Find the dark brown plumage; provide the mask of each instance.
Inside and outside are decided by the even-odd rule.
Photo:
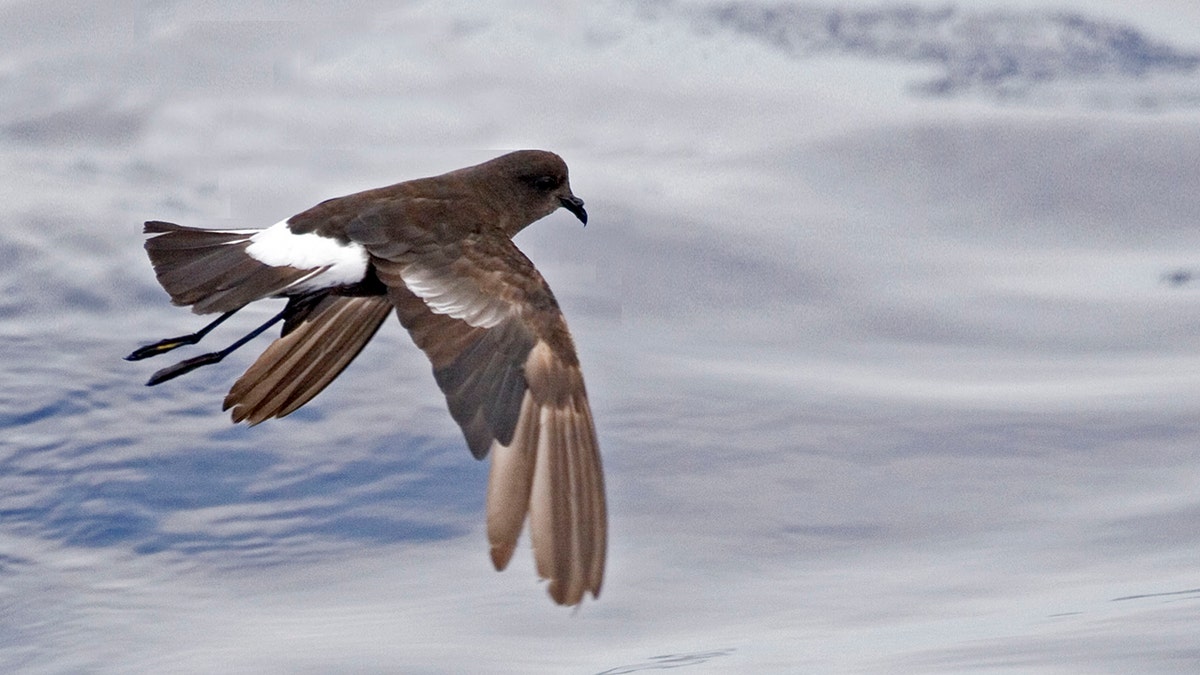
[[[559,306],[543,277],[511,241],[512,235],[562,206],[587,223],[583,203],[571,193],[565,163],[554,153],[530,150],[511,153],[477,166],[328,200],[265,230],[209,231],[158,222],[146,223],[146,247],[157,276],[175,304],[191,306],[197,313],[224,312],[221,318],[197,334],[165,340],[136,351],[130,358],[146,358],[194,341],[243,305],[264,297],[287,296],[283,332],[233,386],[223,403],[235,420],[253,424],[289,414],[313,398],[353,360],[392,310],[430,360],[436,381],[475,458],[492,455],[487,504],[488,534],[495,568],[507,566],[528,513],[538,575],[549,580],[549,593],[559,604],[577,605],[586,593],[599,594],[603,578],[607,531],[603,479],[596,435],[575,349]],[[152,385],[224,357],[241,342],[224,351],[192,359],[155,374]]]

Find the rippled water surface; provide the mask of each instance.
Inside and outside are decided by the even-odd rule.
[[[643,672],[1196,672],[1200,543],[1200,190],[1200,9],[1166,0],[1146,3],[1075,3],[1078,11],[1046,12],[1033,3],[964,3],[931,9],[871,4],[637,3],[318,3],[8,2],[0,14],[0,463],[0,664],[6,672]],[[168,303],[141,250],[140,222],[153,218],[215,228],[268,226],[325,198],[472,164],[520,146],[563,154],[592,217],[586,228],[559,212],[517,238],[554,287],[576,337],[605,453],[612,541],[604,593],[574,612],[552,605],[523,549],[505,574],[492,572],[482,528],[486,464],[472,461],[420,354],[393,320],[334,385],[295,415],[251,428],[233,426],[219,408],[226,389],[267,342],[155,389],[142,386],[157,364],[120,359],[139,344],[198,328],[204,320]],[[242,312],[210,339],[231,340],[277,311],[271,305]]]

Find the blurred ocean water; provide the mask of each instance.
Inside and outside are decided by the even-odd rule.
[[[13,2],[0,8],[0,486],[0,664],[9,672],[537,672],[739,671],[892,672],[1194,672],[1200,518],[1200,341],[1196,167],[1200,165],[1200,8],[1165,0],[1141,4],[1091,3],[1050,13],[1024,2],[941,6],[668,2],[351,4]],[[120,360],[138,344],[196,329],[205,320],[168,304],[141,250],[140,222],[155,218],[214,228],[266,226],[328,197],[463,166],[523,146],[562,153],[593,218],[586,229],[559,213],[518,237],[558,294],[579,346],[604,450],[612,512],[611,564],[602,598],[570,614],[547,601],[522,550],[507,573],[492,573],[482,530],[486,464],[472,461],[420,354],[392,320],[337,382],[297,414],[252,428],[231,426],[219,403],[252,351],[155,388],[141,386],[158,365]],[[274,310],[249,309],[207,340],[230,341]]]

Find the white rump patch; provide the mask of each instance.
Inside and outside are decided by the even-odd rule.
[[[415,264],[408,264],[401,271],[401,276],[409,290],[422,299],[433,312],[461,320],[475,327],[489,328],[498,324],[509,315],[508,303],[488,295],[480,289],[474,280],[436,273]]]
[[[357,283],[365,279],[368,263],[368,255],[364,247],[357,243],[343,244],[332,238],[313,233],[297,234],[293,233],[285,220],[252,235],[246,253],[263,264],[276,267],[289,266],[301,269],[313,269],[326,268],[323,272],[296,282],[290,288],[306,291]]]

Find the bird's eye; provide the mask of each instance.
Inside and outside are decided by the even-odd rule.
[[[533,179],[532,184],[535,189],[542,191],[550,191],[556,189],[559,185],[559,181],[555,176],[540,176]]]

